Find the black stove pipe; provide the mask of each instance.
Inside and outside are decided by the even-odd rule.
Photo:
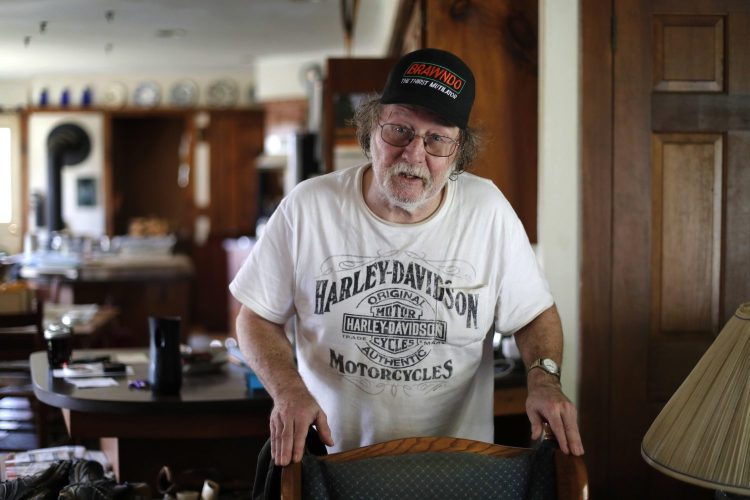
[[[89,155],[91,148],[89,136],[80,126],[70,123],[65,123],[54,128],[50,133],[47,140],[47,189],[46,212],[46,222],[49,233],[63,229],[64,225],[62,217],[62,198],[61,174],[63,167],[67,165],[75,165],[83,161]]]

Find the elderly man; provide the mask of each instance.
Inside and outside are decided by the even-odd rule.
[[[425,48],[405,55],[393,68],[382,95],[362,104],[355,115],[359,141],[372,162],[303,182],[284,199],[229,289],[243,305],[236,322],[240,346],[275,402],[270,421],[272,457],[278,466],[301,460],[308,427],[314,425],[324,443],[334,452],[405,436],[444,435],[492,442],[493,438],[493,333],[514,333],[528,371],[527,411],[535,438],[539,436],[543,419],[549,422],[564,452],[583,454],[574,407],[561,391],[559,365],[562,355],[562,332],[558,313],[520,221],[502,194],[491,182],[463,172],[477,154],[477,136],[468,123],[475,92],[474,74],[461,59],[446,51]],[[296,329],[293,344],[286,337],[283,325],[294,316]]]

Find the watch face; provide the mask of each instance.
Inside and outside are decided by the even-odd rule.
[[[549,359],[546,359],[542,360],[542,366],[543,366],[546,371],[553,373],[557,373],[558,369],[558,366],[553,360]]]

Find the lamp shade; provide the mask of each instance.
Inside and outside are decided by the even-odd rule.
[[[643,439],[641,452],[646,462],[662,472],[677,479],[703,487],[750,496],[750,302],[741,305],[694,368],[657,417]]]

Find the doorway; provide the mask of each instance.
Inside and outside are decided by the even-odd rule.
[[[190,200],[188,191],[179,185],[180,151],[185,131],[185,119],[181,116],[148,116],[116,116],[111,120],[112,148],[113,212],[114,235],[123,235],[132,232],[134,222],[145,218],[163,220],[166,224],[167,233],[174,232],[183,236],[191,227],[187,224]]]

